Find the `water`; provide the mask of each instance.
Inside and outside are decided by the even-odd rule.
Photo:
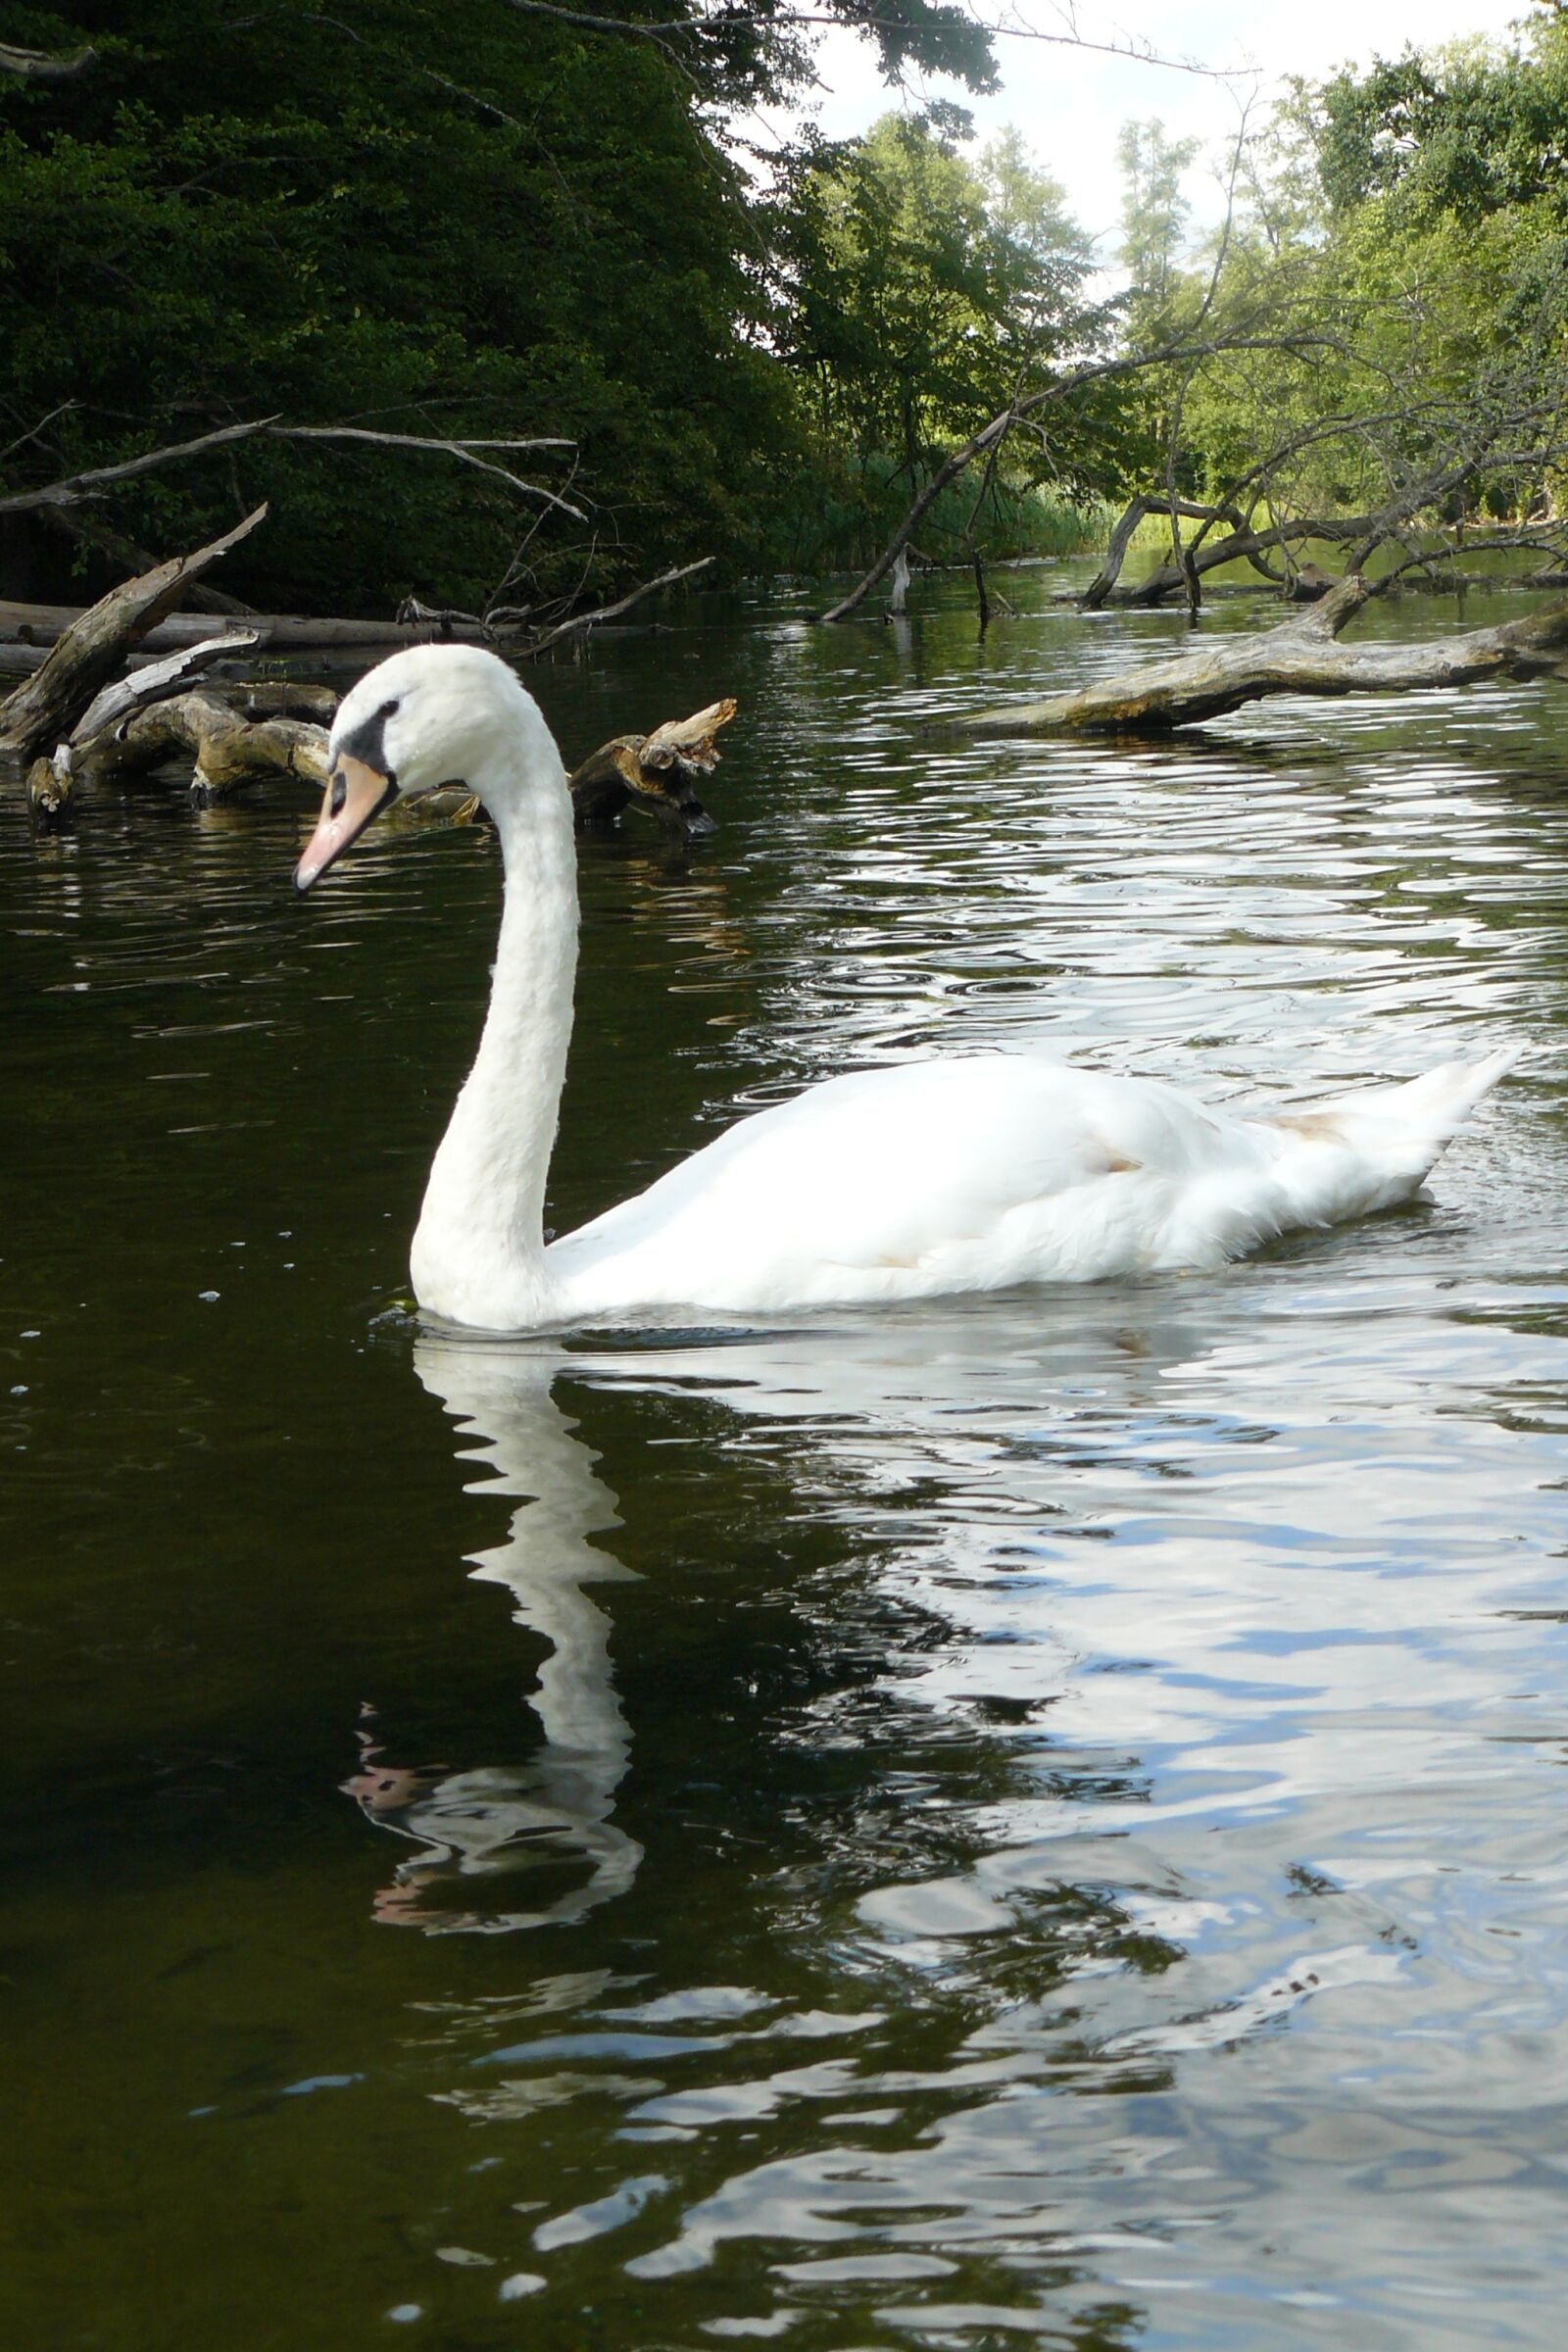
[[[799,1320],[787,1328],[473,1346],[420,1331],[399,1299],[422,1172],[477,1027],[497,896],[494,845],[475,830],[380,836],[302,905],[285,888],[305,810],[282,795],[198,815],[156,788],[89,808],[74,841],[29,843],[11,796],[0,828],[10,1010],[0,1037],[9,1129],[0,1247],[6,1878],[0,1974],[9,2082],[0,2339],[19,2351],[531,2346],[653,2352],[775,2341],[793,2352],[1556,2346],[1568,2278],[1568,1945],[1563,1078],[1568,822],[1550,688],[1261,710],[1160,749],[967,741],[939,722],[1180,637],[1177,618],[1062,616],[1031,576],[983,649],[956,586],[908,627],[812,631],[778,604],[616,642],[534,680],[568,752],[735,692],[714,843],[675,864],[641,827],[583,851],[584,979],[550,1215],[563,1228],[646,1181],[734,1113],[834,1070],[950,1047],[1032,1046],[1190,1083],[1217,1100],[1343,1085],[1524,1035],[1538,1050],[1439,1169],[1431,1201],[1214,1275]],[[1378,628],[1451,627],[1452,609],[1413,599]]]

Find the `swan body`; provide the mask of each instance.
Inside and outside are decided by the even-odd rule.
[[[672,1308],[758,1313],[1219,1265],[1290,1230],[1326,1226],[1399,1202],[1417,1189],[1471,1108],[1517,1057],[1513,1049],[1289,1113],[1237,1115],[1206,1107],[1169,1086],[1004,1054],[933,1059],[832,1079],[743,1120],[636,1197],[548,1246],[543,1239],[544,1194],[569,1038],[576,953],[576,856],[564,767],[536,705],[504,663],[481,649],[442,645],[399,652],[365,676],[345,700],[332,730],[326,804],[295,878],[306,889],[392,798],[432,790],[460,775],[495,816],[506,861],[506,897],[488,1014],[478,1053],[434,1159],[411,1257],[415,1294],[432,1315],[465,1326],[505,1331]]]

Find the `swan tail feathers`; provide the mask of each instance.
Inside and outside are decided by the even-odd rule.
[[[1431,1170],[1478,1103],[1520,1059],[1528,1049],[1517,1042],[1476,1061],[1455,1061],[1443,1064],[1409,1081],[1323,1101],[1299,1114],[1285,1114],[1277,1122],[1282,1128],[1343,1144],[1413,1188]]]

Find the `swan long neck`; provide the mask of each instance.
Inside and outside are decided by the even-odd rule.
[[[420,1304],[446,1320],[502,1331],[550,1320],[556,1300],[544,1257],[543,1208],[570,1036],[577,949],[577,887],[571,808],[560,756],[540,723],[537,742],[521,739],[467,781],[497,821],[505,868],[505,899],[487,1015],[476,1057],[433,1160],[411,1256],[414,1286]]]

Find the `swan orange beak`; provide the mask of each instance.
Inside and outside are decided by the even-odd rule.
[[[394,777],[348,753],[340,753],[332,766],[318,825],[294,872],[295,889],[305,892],[361,834],[393,798],[397,788]]]

